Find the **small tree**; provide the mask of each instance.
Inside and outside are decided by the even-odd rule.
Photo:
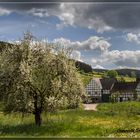
[[[113,70],[109,70],[108,72],[107,70],[107,76],[111,78],[116,78],[118,75],[117,71]]]
[[[7,113],[15,112],[30,113],[34,114],[35,120],[36,125],[40,126],[42,122],[41,113],[44,111],[48,112],[65,106],[74,108],[78,106],[81,101],[81,97],[84,93],[83,87],[77,72],[74,62],[69,59],[69,51],[53,47],[47,44],[44,46],[40,41],[34,41],[30,34],[26,34],[20,44],[16,45],[9,49],[6,49],[2,54],[0,60],[1,60],[0,71],[1,69],[0,77],[1,81],[0,84],[1,95],[3,99],[4,103],[4,112]]]

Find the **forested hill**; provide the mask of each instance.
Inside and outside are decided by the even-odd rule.
[[[140,78],[140,70],[132,69],[118,69],[116,70],[120,76],[121,75],[127,76],[125,75],[131,76],[133,72],[134,74],[135,72],[136,76],[139,76]]]
[[[76,62],[75,64],[77,68],[81,71],[86,72],[84,73],[92,72],[92,67],[90,65],[80,61],[76,61]]]
[[[108,71],[107,69],[93,69],[94,72],[97,72],[102,73]]]
[[[132,69],[113,69],[117,71],[119,75],[126,76],[132,76],[132,73],[135,73],[135,75],[140,77],[140,70]],[[93,71],[97,72],[101,73],[99,72],[105,72],[109,70],[105,69],[93,69]]]

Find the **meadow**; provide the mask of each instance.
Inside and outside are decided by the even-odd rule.
[[[3,137],[97,137],[140,137],[140,102],[123,102],[119,103],[103,103],[98,105],[97,107],[98,111],[86,110],[81,109],[69,110],[61,111],[54,113],[45,114],[45,113],[42,115],[43,119],[43,125],[39,127],[40,126],[35,126],[34,121],[34,116],[32,115],[27,115],[23,117],[21,114],[15,114],[7,115],[5,116],[1,111],[0,116],[0,136]]]
[[[81,73],[81,77],[82,81],[83,82],[85,86],[89,83],[92,78],[102,78],[104,75],[104,73],[99,72],[101,73],[92,72],[94,73]],[[124,81],[127,82],[135,82],[136,80],[136,78],[127,76],[123,76]],[[119,81],[121,81],[122,77],[119,75],[115,78]]]

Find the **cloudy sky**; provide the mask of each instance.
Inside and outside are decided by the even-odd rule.
[[[80,61],[85,62],[89,64],[94,68],[104,68],[108,69],[121,68],[135,68],[140,69],[140,3],[136,2],[134,3],[116,2],[88,2],[90,3],[83,2],[67,3],[69,2],[53,3],[0,3],[0,40],[7,41],[15,41],[21,38],[26,30],[30,30],[37,38],[48,40],[49,42],[58,43],[64,46],[71,47],[73,50],[72,57]]]

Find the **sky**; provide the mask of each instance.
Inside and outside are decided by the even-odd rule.
[[[94,68],[108,69],[125,68],[129,68],[140,69],[140,3],[138,2],[131,3],[127,2],[53,2],[45,3],[33,2],[13,3],[7,2],[9,3],[0,3],[0,41],[15,41],[20,40],[23,36],[24,32],[28,30],[32,32],[34,36],[42,40],[62,45],[63,46],[72,48],[73,51],[71,57],[75,59],[89,64]]]

